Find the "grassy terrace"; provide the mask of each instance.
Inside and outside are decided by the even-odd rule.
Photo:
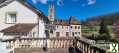
[[[99,48],[100,48],[106,51],[106,53],[109,53],[110,51],[110,44],[114,42],[109,42],[107,43],[96,43],[95,45],[91,45]],[[119,52],[118,50],[118,53],[119,53]],[[119,46],[119,45],[118,44],[118,46]],[[119,47],[118,49],[119,50]]]
[[[87,35],[87,37],[92,36],[93,33],[98,33],[100,29],[100,26],[86,26],[82,25],[82,29],[81,27],[82,33],[87,33],[86,37]],[[109,42],[101,41],[96,41],[96,44],[92,45],[93,46],[103,49],[109,52],[110,48],[110,43],[114,43],[110,41]],[[112,25],[109,25],[107,26],[110,34],[110,36],[113,32]],[[95,34],[95,36],[96,36],[96,35]],[[104,43],[101,43],[102,42]]]
[[[81,31],[83,32],[81,33],[88,33],[99,32],[100,26],[86,26],[82,25]],[[112,32],[112,26],[110,25],[108,25],[108,29],[111,34]]]
[[[104,43],[106,44],[98,44],[98,43],[94,45],[91,45],[102,49],[106,51],[107,52],[109,52],[110,47],[109,44]]]
[[[92,45],[97,47],[105,50],[110,49],[110,43],[114,43],[110,41],[111,42],[108,41],[98,40],[95,45]]]

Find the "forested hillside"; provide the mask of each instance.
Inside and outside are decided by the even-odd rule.
[[[101,16],[95,16],[95,17],[91,17],[87,19],[85,21],[82,21],[82,24],[87,25],[87,24],[90,25],[91,23],[93,24],[95,23],[97,25],[100,23],[101,19],[103,18],[108,25],[112,25],[113,23],[119,20],[119,12],[118,13],[110,13],[111,14],[101,15]],[[92,23],[93,22],[93,23]]]

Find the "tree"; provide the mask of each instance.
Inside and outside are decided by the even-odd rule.
[[[99,33],[101,36],[100,38],[102,39],[109,40],[110,39],[110,35],[108,30],[106,22],[104,18],[101,18],[100,28]]]

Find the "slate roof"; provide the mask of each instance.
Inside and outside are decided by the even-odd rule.
[[[18,33],[21,32],[19,33],[24,32],[28,32],[32,30],[36,25],[37,24],[17,24],[13,26],[11,26],[2,30],[1,32],[12,33],[16,33],[14,32]]]
[[[0,4],[6,1],[7,0],[0,0]]]

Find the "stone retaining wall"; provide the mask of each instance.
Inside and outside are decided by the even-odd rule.
[[[16,48],[14,51],[14,53],[45,53],[42,48]],[[68,53],[68,52],[67,48],[60,48],[56,49],[48,49],[47,53]]]

